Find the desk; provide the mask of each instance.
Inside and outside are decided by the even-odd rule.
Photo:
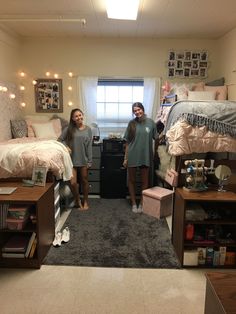
[[[211,273],[206,273],[206,281],[207,279],[206,285],[205,308],[205,314],[218,314],[229,313],[231,314],[236,313],[236,272],[229,272],[225,273],[217,272],[213,272]]]

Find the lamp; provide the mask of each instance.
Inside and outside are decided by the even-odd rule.
[[[139,0],[106,0],[106,6],[107,14],[108,18],[115,19],[132,20],[136,20],[139,6]]]

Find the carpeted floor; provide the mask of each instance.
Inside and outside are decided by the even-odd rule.
[[[124,199],[90,199],[90,209],[87,211],[80,211],[77,209],[73,209],[62,229],[68,226],[71,234],[69,243],[65,243],[60,247],[51,247],[43,263],[46,265],[70,265],[85,266],[139,268],[180,268],[180,266],[171,243],[171,238],[165,217],[159,220],[144,214],[133,214],[128,201]]]

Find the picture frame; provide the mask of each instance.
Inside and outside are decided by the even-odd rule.
[[[58,113],[63,112],[63,102],[62,83],[62,79],[38,79],[36,80],[35,89],[35,102],[36,112],[43,113],[47,113],[49,112],[54,113]]]
[[[47,167],[43,166],[35,166],[33,169],[32,177],[32,181],[34,181],[34,185],[41,186],[45,186],[46,182],[47,172]]]
[[[168,69],[167,77],[172,78],[176,78],[174,77],[183,78],[193,78],[200,77],[205,78],[207,77],[207,73],[209,66],[208,56],[208,52],[205,50],[200,51],[198,50],[195,51],[189,50],[178,51],[170,50],[168,56],[168,60],[166,64]]]

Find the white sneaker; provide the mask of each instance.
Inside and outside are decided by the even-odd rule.
[[[132,212],[134,213],[138,213],[138,210],[137,205],[132,205]]]
[[[141,204],[140,203],[137,209],[137,212],[140,213],[144,212],[143,211],[143,208]]]
[[[63,229],[62,233],[61,242],[63,243],[67,243],[70,239],[70,231],[68,227],[64,228],[66,229]]]
[[[53,246],[58,247],[56,246],[61,246],[62,233],[61,232],[57,232],[55,235],[54,241],[53,242]]]

